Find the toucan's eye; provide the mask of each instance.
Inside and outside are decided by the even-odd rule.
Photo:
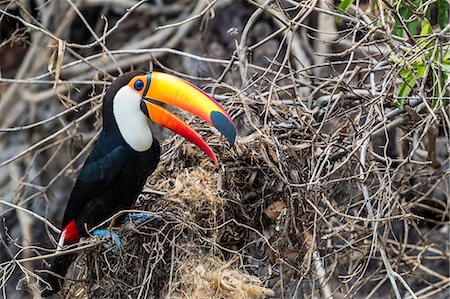
[[[143,81],[139,80],[137,80],[134,84],[134,88],[138,91],[142,90],[144,86],[144,85]]]

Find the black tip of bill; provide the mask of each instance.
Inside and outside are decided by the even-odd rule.
[[[236,129],[233,124],[234,123],[230,122],[229,118],[222,113],[217,111],[212,111],[210,117],[212,123],[226,138],[230,144],[230,145],[234,145],[234,144],[236,137]]]

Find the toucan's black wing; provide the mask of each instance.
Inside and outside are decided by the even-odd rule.
[[[123,169],[129,157],[130,152],[130,148],[125,145],[119,145],[108,151],[99,147],[101,143],[97,142],[85,163],[80,173],[77,181],[73,189],[66,208],[63,221],[63,228],[72,220],[76,218],[84,206],[91,200],[105,193],[119,176]]]

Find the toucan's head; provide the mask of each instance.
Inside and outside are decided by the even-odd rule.
[[[104,101],[104,127],[110,126],[109,122],[115,122],[122,136],[129,145],[137,151],[145,151],[152,145],[153,135],[147,123],[147,118],[156,123],[169,129],[182,136],[199,147],[217,164],[217,160],[212,150],[196,131],[175,115],[162,107],[162,103],[168,104],[190,112],[217,128],[233,146],[236,136],[236,128],[228,113],[211,97],[193,85],[175,76],[159,72],[132,71],[124,74],[114,81],[106,93]]]

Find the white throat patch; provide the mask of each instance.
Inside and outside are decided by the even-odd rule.
[[[120,132],[125,141],[135,150],[141,152],[148,150],[151,146],[153,141],[152,133],[148,125],[147,118],[141,110],[140,107],[141,96],[126,85],[117,92],[113,100],[113,113]]]

